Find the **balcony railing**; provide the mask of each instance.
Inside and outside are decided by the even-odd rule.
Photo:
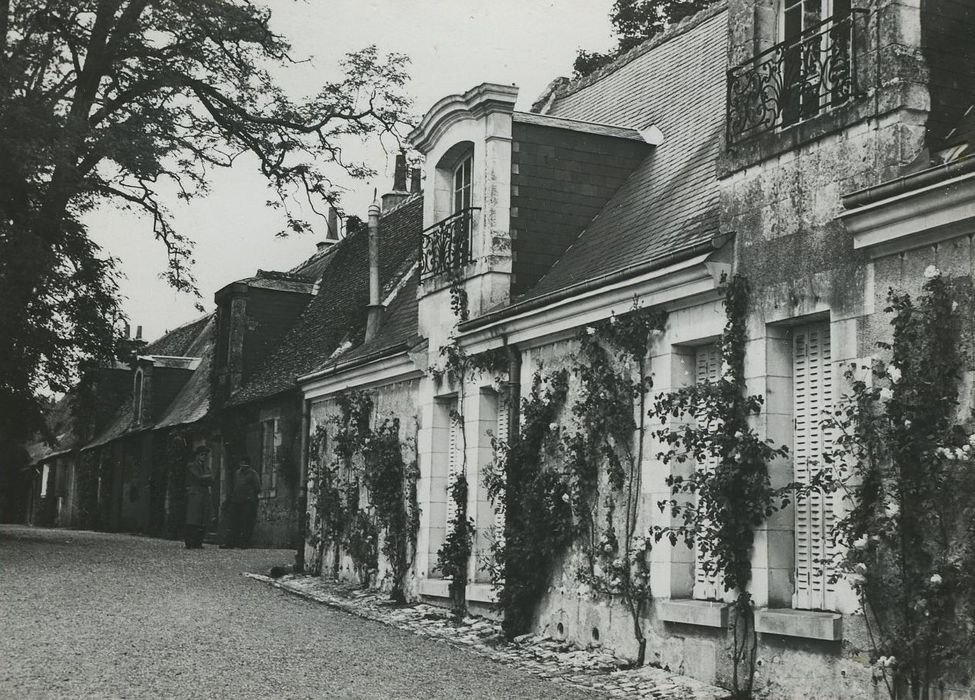
[[[849,15],[828,19],[809,28],[795,38],[779,43],[750,60],[729,70],[727,85],[727,139],[729,144],[734,144],[756,135],[802,122],[845,103],[857,95],[856,72],[858,20],[865,15],[865,10],[853,10]]]
[[[474,218],[481,208],[472,207],[464,209],[422,231],[421,266],[421,276],[426,277],[458,269],[473,261],[473,242],[472,238]]]

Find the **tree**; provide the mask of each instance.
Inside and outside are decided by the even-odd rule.
[[[576,78],[588,75],[645,40],[661,32],[668,26],[698,12],[716,0],[615,0],[610,17],[618,42],[616,49],[604,53],[579,50],[573,66]]]
[[[346,56],[342,80],[326,83],[312,98],[294,101],[277,85],[270,72],[292,64],[287,41],[269,28],[270,11],[245,0],[0,0],[0,339],[0,435],[22,438],[41,427],[39,393],[45,388],[62,392],[72,383],[80,360],[109,360],[113,348],[113,324],[120,318],[114,261],[92,242],[82,221],[86,211],[108,204],[148,214],[154,235],[168,250],[167,279],[175,288],[197,294],[191,271],[192,242],[173,227],[164,201],[167,187],[184,200],[206,194],[210,169],[231,166],[242,153],[252,154],[276,195],[272,206],[282,207],[287,231],[305,231],[310,225],[288,206],[299,193],[316,215],[339,194],[330,177],[340,172],[359,178],[373,174],[364,164],[343,160],[341,145],[345,138],[400,137],[409,103],[404,95],[406,56],[381,56],[374,46]]]

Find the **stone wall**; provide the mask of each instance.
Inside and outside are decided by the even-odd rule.
[[[387,420],[398,419],[400,424],[400,441],[403,448],[403,457],[407,465],[417,459],[416,440],[420,425],[417,408],[418,380],[410,380],[393,383],[367,390],[373,401],[371,425],[374,430]],[[336,547],[334,542],[326,542],[320,556],[315,547],[306,547],[306,559],[311,569],[320,566],[323,576],[331,576],[337,560],[337,572],[339,580],[373,585],[383,590],[389,590],[392,583],[392,576],[389,564],[380,549],[378,571],[374,581],[368,582],[360,581],[351,558],[342,546]],[[309,460],[330,465],[334,459],[333,439],[342,415],[334,395],[312,402],[310,407],[309,436],[311,441],[323,428],[325,432],[324,449],[316,452],[314,445],[309,447]],[[315,519],[315,484],[310,480],[308,500],[309,508],[308,519],[311,524]],[[360,509],[370,511],[367,488],[361,487],[359,505]],[[415,595],[415,580],[410,580],[407,587],[410,592]],[[362,470],[361,458],[357,458],[354,463],[355,468]]]

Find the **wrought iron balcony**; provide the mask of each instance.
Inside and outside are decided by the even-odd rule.
[[[792,39],[779,43],[748,61],[729,70],[727,84],[727,142],[734,144],[761,133],[797,124],[845,103],[857,95],[856,72],[858,21],[867,13],[863,10],[855,10],[843,17],[831,18],[811,27]]]
[[[473,207],[464,209],[429,227],[422,232],[421,265],[421,276],[426,277],[458,269],[473,261],[473,242],[472,238],[474,217],[480,208]]]

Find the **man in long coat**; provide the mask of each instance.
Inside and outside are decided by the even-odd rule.
[[[184,536],[186,548],[193,549],[202,548],[204,535],[211,518],[210,510],[211,506],[210,486],[213,482],[213,476],[209,468],[209,450],[204,446],[198,446],[195,451],[193,459],[186,472],[186,511]]]
[[[261,481],[260,475],[252,467],[249,459],[245,456],[240,460],[238,468],[233,478],[231,493],[228,502],[230,517],[229,540],[220,548],[230,548],[235,547],[246,548],[250,545],[256,520]]]

